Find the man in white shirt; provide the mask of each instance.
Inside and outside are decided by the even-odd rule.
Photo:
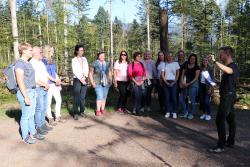
[[[48,81],[50,80],[56,83],[59,82],[59,81],[52,78],[48,73],[46,67],[42,61],[41,61],[43,57],[42,56],[42,49],[39,47],[33,47],[33,51],[32,54],[33,56],[31,60],[30,61],[35,71],[36,90],[37,98],[36,108],[35,115],[35,123],[37,131],[37,133],[44,135],[48,133],[49,130],[52,130],[52,128],[46,125],[45,118],[45,116],[47,108],[47,95],[49,87]]]

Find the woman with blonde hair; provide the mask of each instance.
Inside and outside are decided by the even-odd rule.
[[[63,123],[66,121],[61,118],[61,106],[62,100],[60,90],[61,92],[61,81],[58,75],[57,74],[57,69],[53,59],[54,49],[54,48],[48,45],[47,45],[43,47],[43,58],[42,60],[45,65],[47,69],[48,74],[58,82],[49,81],[48,98],[47,109],[46,113],[49,120],[49,124],[52,126],[55,126],[58,122]],[[55,121],[54,119],[51,112],[51,106],[52,100],[53,96],[56,102],[55,109]]]

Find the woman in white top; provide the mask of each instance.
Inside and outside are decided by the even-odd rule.
[[[162,71],[162,77],[164,81],[164,85],[165,103],[165,110],[166,112],[165,117],[168,118],[170,117],[170,97],[172,97],[173,104],[173,108],[172,115],[175,120],[177,118],[177,114],[176,113],[178,108],[177,105],[177,94],[176,96],[177,90],[177,81],[179,77],[179,71],[180,67],[178,63],[173,61],[173,55],[172,53],[168,53],[166,57],[166,64],[163,70]]]
[[[84,114],[85,106],[85,99],[87,88],[89,71],[89,67],[87,59],[84,56],[84,49],[83,45],[77,45],[76,44],[74,54],[75,56],[72,60],[72,69],[74,77],[73,84],[73,90],[74,98],[73,109],[74,119],[77,120],[78,120],[78,115],[82,116],[82,117],[86,118],[86,115]],[[80,107],[80,114],[78,111],[79,105]]]
[[[129,61],[128,59],[128,55],[126,51],[121,51],[119,58],[120,59],[116,61],[114,65],[114,86],[117,87],[118,87],[119,93],[119,98],[117,108],[117,112],[122,113],[126,111],[126,104],[128,92],[127,93],[127,88],[129,84],[128,76],[127,73],[127,69]]]
[[[161,73],[165,66],[165,53],[163,51],[159,51],[158,54],[158,58],[156,63],[157,79],[157,87],[156,87],[158,94],[158,100],[160,105],[160,109],[161,113],[165,112],[163,111],[164,105],[164,93],[162,80]]]

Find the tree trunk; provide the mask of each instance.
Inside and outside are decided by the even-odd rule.
[[[38,38],[39,38],[40,46],[42,46],[42,36],[41,27],[41,23],[40,14],[39,14],[37,10],[38,17],[38,29],[39,33]],[[39,5],[39,1],[37,0],[36,1],[36,8],[38,11],[39,6],[37,5]]]
[[[16,60],[19,58],[18,47],[18,32],[17,25],[16,10],[16,0],[9,0],[10,7],[11,13],[12,30],[13,41],[14,49],[14,56]]]
[[[49,29],[49,25],[48,16],[48,11],[46,10],[47,13],[45,14],[47,15],[46,18],[46,24],[47,38],[47,44],[50,44]]]
[[[185,34],[185,30],[186,26],[185,28],[186,21],[186,18],[184,14],[182,14],[182,36],[181,47],[182,51],[184,48]]]
[[[111,62],[111,70],[113,74],[113,60],[114,62],[113,58],[114,60],[113,55],[113,30],[112,15],[112,0],[110,0],[110,43],[111,47],[110,48]]]
[[[68,43],[67,36],[68,36],[67,21],[68,17],[67,16],[67,8],[66,10],[67,4],[67,0],[64,0],[64,62],[65,66],[64,69],[64,73],[66,76],[67,78],[68,76]]]
[[[160,46],[161,50],[167,52],[168,50],[168,14],[166,9],[164,9],[160,11]]]
[[[149,0],[147,0],[147,47],[149,51],[151,47],[150,44],[151,46],[150,32],[150,20],[149,16],[150,18],[149,14],[150,10],[150,5]]]
[[[54,22],[54,26],[55,26],[54,30],[55,38],[55,45],[56,43],[55,49],[56,61],[57,73],[59,70],[59,64],[58,49],[58,42],[57,29],[57,25],[55,20]]]

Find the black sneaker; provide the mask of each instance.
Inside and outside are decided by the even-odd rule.
[[[76,114],[73,116],[74,120],[78,120],[79,119],[77,114]]]
[[[213,153],[221,153],[225,151],[226,150],[222,147],[216,146],[216,147],[209,149],[208,148],[208,152]]]
[[[37,133],[33,135],[31,135],[32,140],[33,139],[44,140],[45,138],[45,137],[38,133]]]
[[[42,135],[44,135],[48,134],[48,131],[45,131],[45,130],[41,128],[37,128],[36,130],[38,131],[36,132]]]
[[[83,112],[82,111],[79,115],[84,118],[87,118],[87,115]]]
[[[42,127],[43,130],[47,131],[51,131],[53,128],[49,126],[48,127],[45,123]]]
[[[234,144],[230,143],[229,144],[228,142],[224,145],[229,148],[234,148]]]

